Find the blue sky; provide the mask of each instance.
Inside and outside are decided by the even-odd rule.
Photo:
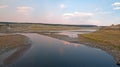
[[[120,24],[120,0],[0,0],[0,21],[20,22],[26,22],[41,23],[45,23],[62,24],[88,24],[103,25]]]

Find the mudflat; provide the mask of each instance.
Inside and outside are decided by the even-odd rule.
[[[29,43],[29,39],[25,36],[17,34],[11,34],[13,35],[9,34],[11,35],[0,35],[0,53],[4,51],[18,47],[28,45]]]

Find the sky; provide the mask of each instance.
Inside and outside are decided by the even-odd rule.
[[[120,0],[0,0],[0,21],[3,22],[24,22],[41,23],[59,24],[77,24],[75,25],[83,24],[106,25],[116,24],[120,24]]]

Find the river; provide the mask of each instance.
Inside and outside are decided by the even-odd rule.
[[[62,40],[57,39],[42,35],[34,33],[23,33],[21,34],[26,36],[29,37],[32,42],[32,45],[28,48],[30,49],[26,48],[28,49],[23,53],[25,54],[21,53],[23,54],[12,63],[6,66],[7,67],[118,67],[115,63],[115,62],[112,56],[107,53],[106,52],[102,50],[97,48],[93,48],[88,46],[86,46],[82,44],[72,43]]]

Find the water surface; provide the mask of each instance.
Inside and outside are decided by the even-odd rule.
[[[25,52],[23,56],[20,57],[22,58],[16,59],[18,60],[6,67],[118,67],[115,63],[115,62],[112,56],[107,53],[106,52],[96,48],[92,48],[84,45],[83,44],[71,43],[66,41],[55,39],[50,37],[37,34],[33,33],[30,33],[26,34],[22,34],[27,36],[31,39],[32,43],[31,48]]]

